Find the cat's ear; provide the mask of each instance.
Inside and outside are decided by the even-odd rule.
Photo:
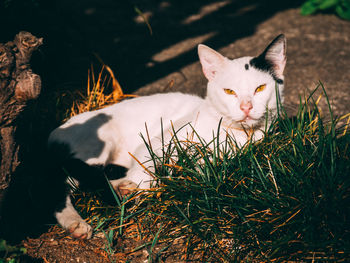
[[[226,58],[214,50],[202,44],[201,44],[199,45],[198,46],[198,53],[199,57],[205,77],[210,81],[214,79],[217,72],[223,67],[226,60]]]
[[[283,72],[286,64],[286,40],[285,35],[281,34],[274,39],[266,49],[265,59],[272,64],[274,72],[278,77],[282,77],[283,76]]]
[[[258,68],[262,70],[269,71],[278,79],[283,79],[283,73],[286,63],[286,40],[285,35],[281,34],[275,38],[267,47],[262,54],[257,57],[251,60],[251,64]]]

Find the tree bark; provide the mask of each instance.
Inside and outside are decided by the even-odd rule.
[[[0,209],[3,196],[11,181],[11,177],[22,161],[19,153],[21,145],[16,139],[16,130],[23,124],[19,120],[19,116],[27,107],[29,102],[38,98],[41,90],[41,80],[40,76],[32,72],[30,65],[30,60],[33,52],[39,48],[43,43],[43,39],[35,37],[31,33],[22,31],[15,36],[14,40],[0,45]]]

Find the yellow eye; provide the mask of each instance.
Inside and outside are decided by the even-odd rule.
[[[265,84],[258,86],[255,91],[255,93],[261,92],[262,91],[266,88],[266,84]]]
[[[225,93],[231,95],[236,95],[235,91],[234,91],[230,89],[224,89]]]

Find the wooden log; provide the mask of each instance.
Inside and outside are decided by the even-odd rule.
[[[0,205],[5,192],[11,182],[11,177],[22,161],[19,153],[22,145],[16,139],[16,132],[22,124],[19,117],[28,106],[30,101],[37,99],[41,90],[41,80],[40,76],[34,73],[30,66],[30,60],[33,52],[39,48],[43,44],[43,39],[35,37],[31,33],[22,31],[15,36],[14,40],[0,45]]]

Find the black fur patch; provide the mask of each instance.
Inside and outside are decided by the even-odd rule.
[[[245,69],[248,70],[249,70],[249,65],[247,64],[245,64]]]
[[[50,160],[53,163],[57,165],[62,165],[63,162],[73,156],[72,151],[69,145],[65,143],[54,141],[55,142],[51,142],[48,146],[48,156],[47,156]]]
[[[283,84],[283,80],[277,77],[275,73],[273,68],[273,64],[265,59],[265,52],[259,56],[254,58],[250,60],[250,65],[255,68],[262,71],[269,73],[278,84]]]
[[[266,55],[270,49],[271,48],[274,46],[277,41],[280,41],[281,37],[284,37],[282,33],[281,35],[277,36],[266,48],[260,55],[250,60],[249,64],[253,67],[259,70],[266,72],[268,72],[278,84],[283,84],[283,80],[277,77],[273,66],[274,66],[271,61],[267,60],[266,59]]]
[[[261,55],[250,60],[250,65],[255,68],[262,71],[266,72],[270,72],[273,71],[273,67],[272,63],[266,60],[265,57],[265,52],[264,54],[263,52],[264,56]]]
[[[104,172],[108,179],[110,180],[119,179],[125,176],[127,169],[124,167],[112,164],[109,164],[104,167]]]
[[[101,193],[101,199],[109,203],[115,203],[114,197],[111,191],[107,178],[113,179],[116,178],[120,178],[125,176],[126,168],[119,166],[113,165],[109,165],[105,167],[102,165],[94,165],[90,166],[83,161],[75,158],[69,158],[62,164],[64,175],[72,177],[79,181],[79,188],[84,191],[96,191]]]
[[[285,82],[281,79],[278,79],[277,77],[276,82],[279,84],[283,84]]]

